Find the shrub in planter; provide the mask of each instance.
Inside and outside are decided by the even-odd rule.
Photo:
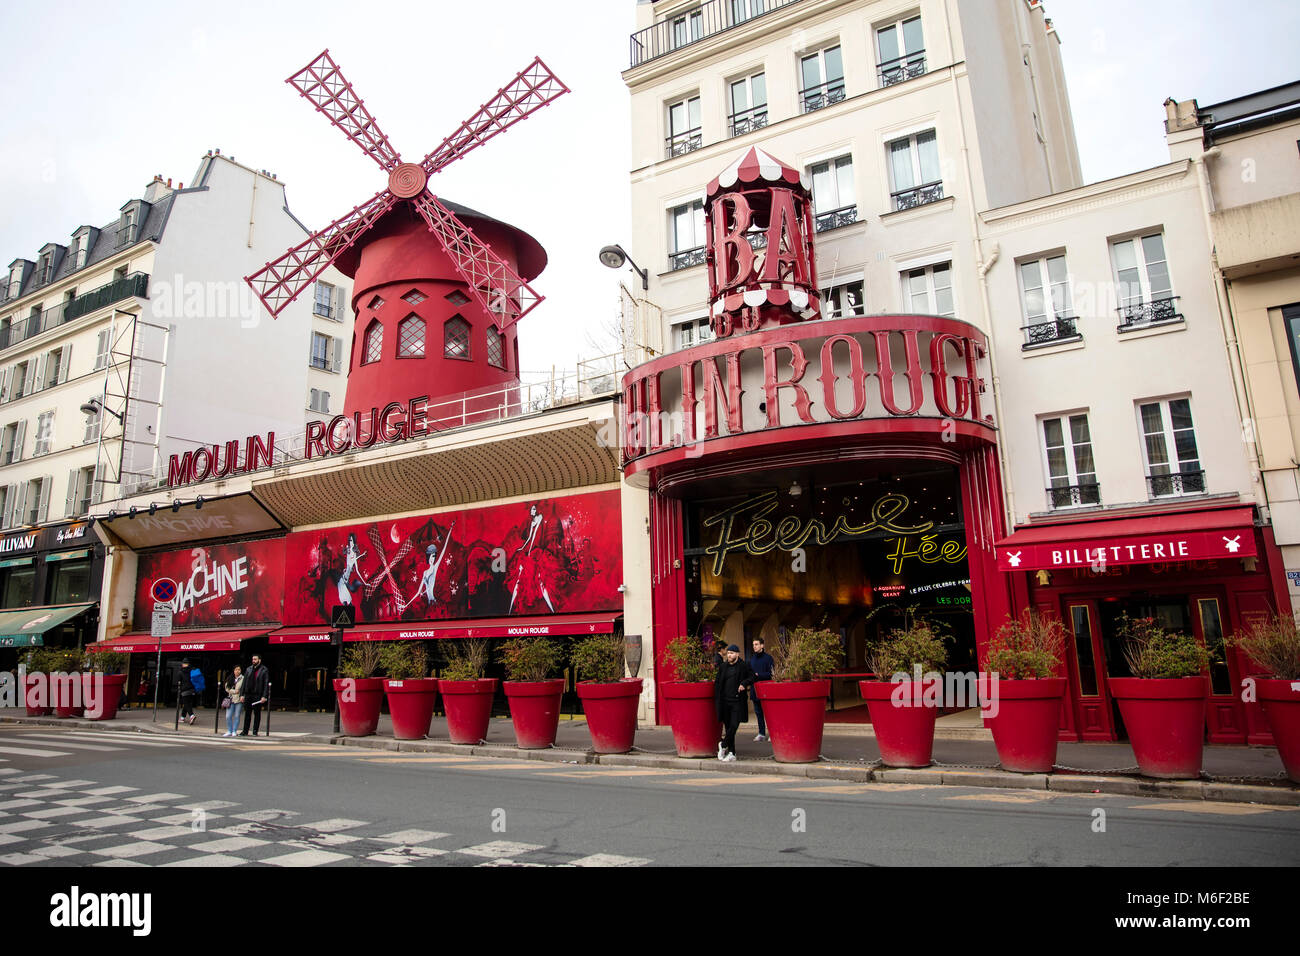
[[[517,744],[520,749],[543,749],[553,746],[556,738],[564,680],[548,677],[559,670],[563,660],[561,649],[552,641],[540,638],[517,638],[505,642],[501,648],[501,660],[506,672],[504,688],[508,701]]]
[[[333,681],[342,732],[348,736],[367,736],[375,733],[378,726],[383,696],[383,681],[375,676],[382,666],[382,648],[376,643],[363,641],[352,644],[344,653],[339,670],[339,677]]]
[[[1209,680],[1205,673],[1211,660],[1209,653],[1189,634],[1167,631],[1151,618],[1133,618],[1121,616],[1118,627],[1132,678],[1111,678],[1108,683],[1112,695],[1117,701],[1141,774],[1161,778],[1197,778],[1201,772]]]
[[[426,648],[423,643],[406,641],[384,642],[380,650],[381,666],[386,676],[383,687],[388,700],[394,735],[397,739],[422,739],[428,735],[437,698],[438,681],[428,677],[429,667]]]
[[[52,711],[50,690],[48,678],[49,673],[55,669],[52,665],[52,650],[44,647],[34,647],[27,652],[25,666],[26,674],[23,690],[23,699],[27,716],[48,716]]]
[[[576,643],[570,651],[570,662],[575,671],[577,693],[582,702],[595,753],[626,753],[632,749],[637,723],[637,712],[643,681],[638,678],[624,680],[624,641],[620,635],[594,635]]]
[[[823,677],[842,665],[844,654],[840,637],[836,632],[800,627],[773,642],[771,653],[773,660],[773,680],[755,683],[754,691],[763,705],[775,760],[784,763],[814,762],[819,759],[824,727],[825,704],[830,690],[830,679]]]
[[[904,627],[892,630],[868,650],[868,666],[877,679],[860,681],[859,688],[868,708],[883,764],[895,767],[925,767],[932,762],[935,721],[942,701],[942,679],[939,675],[947,662],[946,637],[940,632],[937,625],[909,614]]]
[[[1259,674],[1255,678],[1257,696],[1265,712],[1282,762],[1291,781],[1300,783],[1300,632],[1295,617],[1277,616],[1248,625],[1231,643],[1245,651]]]
[[[83,689],[81,675],[84,659],[84,652],[76,648],[51,648],[48,666],[50,697],[55,716],[63,718],[70,717],[80,717],[84,715]]]
[[[1019,619],[1009,620],[991,640],[986,669],[989,676],[979,679],[979,696],[1004,770],[1034,774],[1050,772],[1055,763],[1059,736],[1060,709],[1066,680],[1057,676],[1065,643],[1065,629],[1060,620],[1027,609]]]
[[[486,739],[497,682],[495,678],[484,678],[488,660],[488,642],[483,639],[469,639],[455,642],[447,647],[448,659],[441,671],[439,686],[446,714],[448,731],[451,743],[477,745]]]
[[[83,676],[83,702],[86,706],[86,716],[93,720],[110,720],[115,718],[126,682],[130,656],[121,652],[105,650],[88,652],[84,662],[87,672]]]
[[[701,640],[693,636],[683,635],[672,639],[665,648],[664,657],[671,669],[674,678],[659,684],[666,718],[672,730],[678,757],[695,757],[716,756],[721,733],[721,723],[718,719],[714,694],[714,681],[716,670],[712,654]]]

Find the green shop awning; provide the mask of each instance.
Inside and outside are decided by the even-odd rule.
[[[0,611],[0,647],[42,646],[44,634],[92,608],[96,604],[78,604],[61,606],[29,608],[18,610]]]

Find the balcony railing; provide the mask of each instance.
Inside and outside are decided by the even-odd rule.
[[[853,224],[858,221],[858,211],[856,205],[851,205],[814,214],[814,224],[815,232],[819,233],[839,228]]]
[[[842,78],[808,88],[800,91],[803,113],[810,113],[824,108],[844,100],[846,96],[844,81]]]
[[[1022,346],[1022,350],[1054,342],[1074,340],[1082,337],[1077,328],[1077,316],[1061,316],[1049,321],[1033,323],[1024,327],[1026,341]]]
[[[137,297],[142,298],[147,297],[149,276],[143,273],[132,273],[74,299],[67,306],[67,320],[71,320],[101,309],[127,298]]]
[[[940,181],[921,185],[891,193],[895,211],[901,211],[938,201],[944,198],[943,185]]]
[[[324,357],[312,355],[309,361],[311,368],[321,370],[329,370],[330,366],[328,360]]]
[[[1099,484],[1095,482],[1086,482],[1077,484],[1052,487],[1046,489],[1051,506],[1054,510],[1100,504]]]
[[[1205,470],[1191,471],[1184,470],[1176,473],[1160,475],[1147,475],[1148,494],[1152,498],[1173,497],[1182,495],[1201,494],[1205,492]]]
[[[674,21],[681,18],[672,15],[630,36],[630,68],[636,66],[721,33],[783,7],[799,2],[799,0],[759,0],[734,5],[730,0],[710,0],[689,13],[701,14],[699,26],[690,25],[688,36],[680,36],[676,33]],[[743,11],[738,17],[737,11]]]
[[[702,147],[702,128],[695,128],[666,138],[666,148],[667,158],[673,158],[693,151]]]
[[[1138,301],[1119,306],[1116,311],[1120,313],[1121,322],[1117,330],[1124,332],[1172,322],[1183,321],[1183,315],[1177,311],[1177,296],[1168,296],[1147,302]]]
[[[881,87],[891,86],[926,73],[926,63],[923,49],[878,64],[878,76]]]
[[[730,136],[735,137],[766,127],[768,123],[767,105],[762,105],[734,115],[729,118],[730,130]]]
[[[10,326],[0,328],[0,351],[61,325],[72,317],[68,314],[71,306],[76,300],[71,300],[52,309],[14,321]]]
[[[313,308],[314,314],[331,320],[335,319],[335,310],[332,305],[324,302],[316,301]]]
[[[675,271],[706,263],[706,253],[704,245],[670,254],[670,271]]]

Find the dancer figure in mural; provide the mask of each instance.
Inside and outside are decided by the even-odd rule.
[[[353,604],[352,595],[367,583],[361,574],[358,565],[360,558],[364,556],[366,552],[359,552],[356,534],[349,533],[344,553],[344,568],[337,581],[339,604]]]
[[[513,613],[517,601],[524,608],[536,603],[539,597],[544,600],[551,613],[556,611],[548,589],[548,583],[554,583],[559,570],[557,561],[543,543],[543,517],[535,504],[530,509],[530,523],[524,542],[511,556],[511,565],[515,570],[509,613]]]
[[[399,613],[404,610],[420,596],[424,596],[430,611],[436,604],[435,590],[438,572],[448,552],[452,529],[456,523],[453,519],[443,540],[443,547],[440,552],[437,544],[429,544],[426,550],[428,565],[422,576],[418,590],[412,595],[410,599],[400,604]]]

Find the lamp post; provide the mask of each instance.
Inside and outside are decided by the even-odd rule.
[[[638,267],[621,245],[616,244],[603,247],[599,253],[600,262],[611,269],[620,269],[627,263],[642,279],[643,291],[648,291],[648,270]]]

